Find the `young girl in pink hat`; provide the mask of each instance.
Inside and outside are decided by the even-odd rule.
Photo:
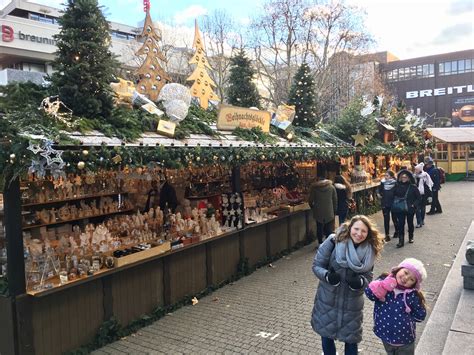
[[[381,339],[387,354],[394,355],[404,355],[414,354],[415,349],[416,327],[416,322],[420,322],[424,320],[426,316],[426,306],[425,299],[420,290],[421,284],[427,275],[426,270],[421,261],[413,258],[407,258],[401,262],[398,266],[393,268],[389,274],[383,275],[378,279],[370,283],[365,290],[366,295],[370,300],[375,302],[374,313],[374,334]]]

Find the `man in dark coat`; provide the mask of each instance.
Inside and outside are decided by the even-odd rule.
[[[166,208],[170,209],[173,214],[178,206],[178,201],[175,189],[168,181],[163,175],[160,179],[161,187],[160,194],[160,198],[159,205],[161,209],[166,212]]]
[[[431,191],[432,193],[432,201],[430,210],[426,215],[432,215],[436,213],[442,213],[442,209],[440,204],[439,199],[438,193],[441,188],[441,185],[439,169],[434,166],[433,158],[427,156],[425,159],[425,167],[424,165],[425,170],[430,176],[430,177],[433,182],[433,186]]]
[[[317,228],[317,237],[320,245],[323,241],[323,234],[327,237],[334,232],[334,225],[337,208],[337,195],[336,190],[331,181],[325,178],[323,171],[318,171],[318,180],[310,186],[308,202],[313,212],[313,216],[316,222]]]

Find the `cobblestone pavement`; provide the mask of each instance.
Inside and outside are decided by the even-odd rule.
[[[315,244],[311,244],[276,262],[232,284],[228,285],[201,299],[197,305],[184,307],[132,335],[98,350],[93,354],[186,354],[245,353],[318,354],[322,353],[319,336],[313,331],[309,323],[317,282],[311,270],[312,261],[315,251]],[[415,230],[415,242],[400,249],[395,248],[396,240],[386,244],[382,257],[376,264],[374,275],[387,271],[406,257],[417,257],[427,265],[428,277],[423,287],[429,305],[432,309],[456,254],[474,215],[474,184],[469,182],[446,183],[439,195],[444,213],[426,217],[424,228]],[[367,301],[364,313],[364,340],[359,344],[360,354],[384,354],[383,347],[372,331],[372,302]],[[383,231],[382,216],[380,212],[372,216]],[[342,344],[338,344],[339,354],[343,354]],[[418,337],[423,329],[423,322],[418,330]]]

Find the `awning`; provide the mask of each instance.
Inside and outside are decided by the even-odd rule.
[[[444,142],[449,143],[474,143],[474,127],[472,128],[467,127],[463,128],[450,127],[448,128],[429,128],[428,131],[433,137]]]

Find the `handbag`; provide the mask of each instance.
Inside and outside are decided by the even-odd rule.
[[[407,197],[410,186],[408,186],[407,190],[404,197],[395,197],[393,202],[392,204],[391,211],[394,213],[407,213],[408,211]]]

